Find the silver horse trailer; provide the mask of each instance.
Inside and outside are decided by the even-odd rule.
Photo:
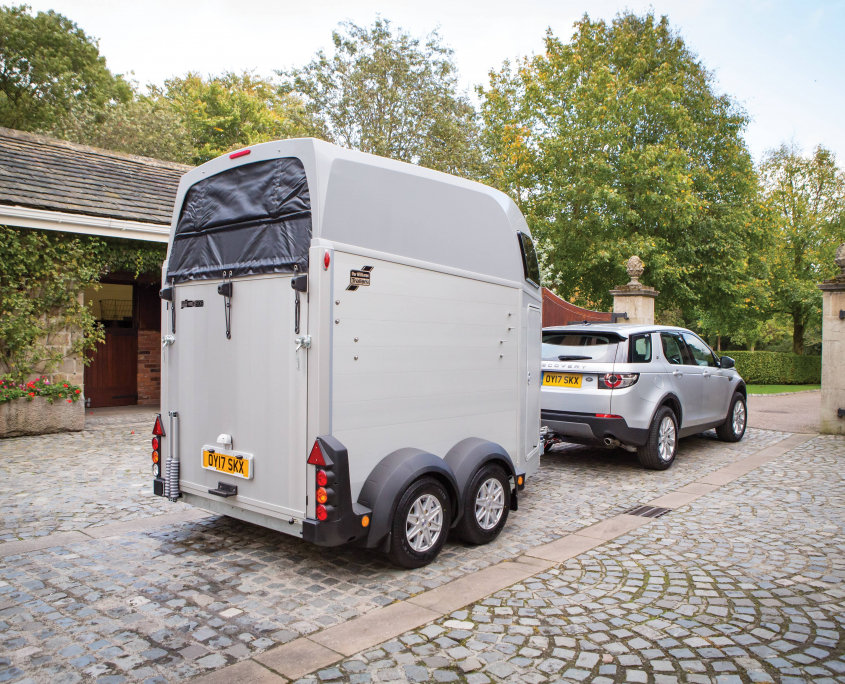
[[[213,160],[184,175],[178,190],[163,277],[162,411],[153,430],[154,494],[297,536],[319,545],[356,544],[385,551],[399,566],[419,567],[436,557],[450,530],[474,545],[489,542],[499,534],[528,475],[535,473],[539,459],[541,297],[536,256],[525,220],[509,197],[489,187],[419,167],[345,149],[312,138],[263,143]]]

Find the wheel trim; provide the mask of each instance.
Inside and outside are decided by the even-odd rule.
[[[675,425],[671,417],[667,415],[661,420],[658,433],[658,439],[657,450],[659,458],[664,462],[671,461],[674,456],[677,439]]]
[[[443,508],[437,497],[429,494],[424,494],[416,499],[411,506],[406,517],[406,538],[411,549],[418,553],[423,553],[431,549],[437,542],[441,534],[443,523]]]
[[[746,422],[746,409],[744,403],[740,401],[737,401],[734,406],[732,417],[732,428],[735,435],[741,435],[744,429]]]
[[[475,500],[475,518],[480,528],[486,531],[493,529],[499,522],[503,514],[505,502],[505,493],[501,482],[496,478],[489,478],[480,485]]]

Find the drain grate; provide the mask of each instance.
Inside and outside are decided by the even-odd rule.
[[[633,515],[642,517],[655,518],[660,517],[671,511],[672,509],[653,506],[641,505],[642,506],[637,506],[624,512],[624,514]]]

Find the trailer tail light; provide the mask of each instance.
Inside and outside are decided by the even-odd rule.
[[[152,460],[155,464],[159,463],[160,457],[158,451],[153,451],[152,454]]]
[[[310,453],[307,463],[311,465],[322,466],[326,466],[326,462],[324,457],[320,448],[319,441],[315,441],[314,445]]]
[[[151,439],[152,448],[155,452],[159,450],[160,442],[158,437],[153,437],[152,441]]]
[[[157,437],[161,437],[165,436],[165,432],[164,432],[160,413],[156,417],[152,434]]]
[[[329,251],[324,252],[324,257],[323,261],[324,265],[324,270],[328,269],[331,262],[331,256]]]
[[[316,482],[319,487],[325,487],[328,482],[328,478],[326,472],[322,470],[318,470],[316,474]]]
[[[326,504],[328,500],[328,493],[326,489],[321,487],[316,490],[316,499],[318,503],[322,504]]]
[[[316,508],[316,516],[319,521],[325,521],[328,516],[328,510],[325,505],[319,504]]]

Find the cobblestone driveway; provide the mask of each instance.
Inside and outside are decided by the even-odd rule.
[[[300,684],[321,681],[464,681],[474,684],[496,681],[545,682],[703,682],[738,684],[745,682],[845,682],[845,492],[842,487],[845,440],[821,436],[784,457],[677,511],[438,621],[300,680]]]
[[[484,568],[671,491],[783,438],[783,433],[752,430],[741,444],[725,445],[708,436],[685,439],[676,465],[666,472],[642,471],[631,454],[572,448],[545,457],[540,472],[531,480],[504,533],[490,546],[473,548],[450,542],[434,564],[413,572],[395,570],[378,555],[353,549],[321,549],[258,527],[214,515],[195,522],[175,522],[169,514],[187,507],[151,496],[148,460],[148,426],[115,426],[79,434],[0,441],[0,510],[3,541],[44,537],[60,532],[93,530],[118,521],[161,520],[156,528],[70,542],[0,558],[0,681],[170,681],[210,671]],[[385,664],[359,673],[364,654],[324,676],[350,679],[497,678],[496,668],[515,668],[526,681],[555,679],[572,667],[596,676],[598,667],[616,667],[614,678],[653,676],[660,668],[626,666],[613,652],[590,648],[579,634],[595,632],[590,623],[606,623],[607,643],[620,642],[645,663],[656,658],[645,651],[657,649],[674,664],[701,659],[704,674],[714,675],[711,655],[675,656],[648,638],[634,628],[654,619],[647,610],[660,610],[673,627],[694,632],[699,626],[716,629],[710,610],[731,607],[730,592],[768,591],[787,608],[771,608],[796,625],[812,624],[812,639],[829,639],[828,659],[807,655],[835,677],[842,674],[826,661],[842,652],[842,593],[828,578],[843,579],[841,476],[835,466],[842,461],[844,441],[818,438],[805,454],[795,454],[773,467],[772,482],[762,485],[754,473],[739,494],[715,494],[531,580],[451,618],[462,623],[463,638],[443,621],[444,634],[416,633],[383,648]],[[768,630],[788,641],[776,618],[758,611],[754,629]],[[477,646],[482,665],[465,673],[460,649]],[[664,605],[676,592],[688,596],[686,613]],[[539,655],[565,663],[565,671],[540,668]],[[828,595],[826,609],[805,598],[812,594]],[[561,627],[567,645],[542,630]],[[788,588],[797,599],[790,604],[778,593]],[[794,491],[783,486],[787,475],[801,486]],[[746,599],[768,609],[766,596]],[[586,668],[593,654],[602,653],[602,662]],[[800,472],[809,455],[817,467]],[[775,651],[774,639],[755,637]],[[527,628],[524,644],[511,643]],[[549,638],[543,649],[530,638]],[[799,558],[818,560],[806,563],[792,571]],[[818,546],[822,538],[838,550]],[[631,631],[631,638],[610,631]]]

